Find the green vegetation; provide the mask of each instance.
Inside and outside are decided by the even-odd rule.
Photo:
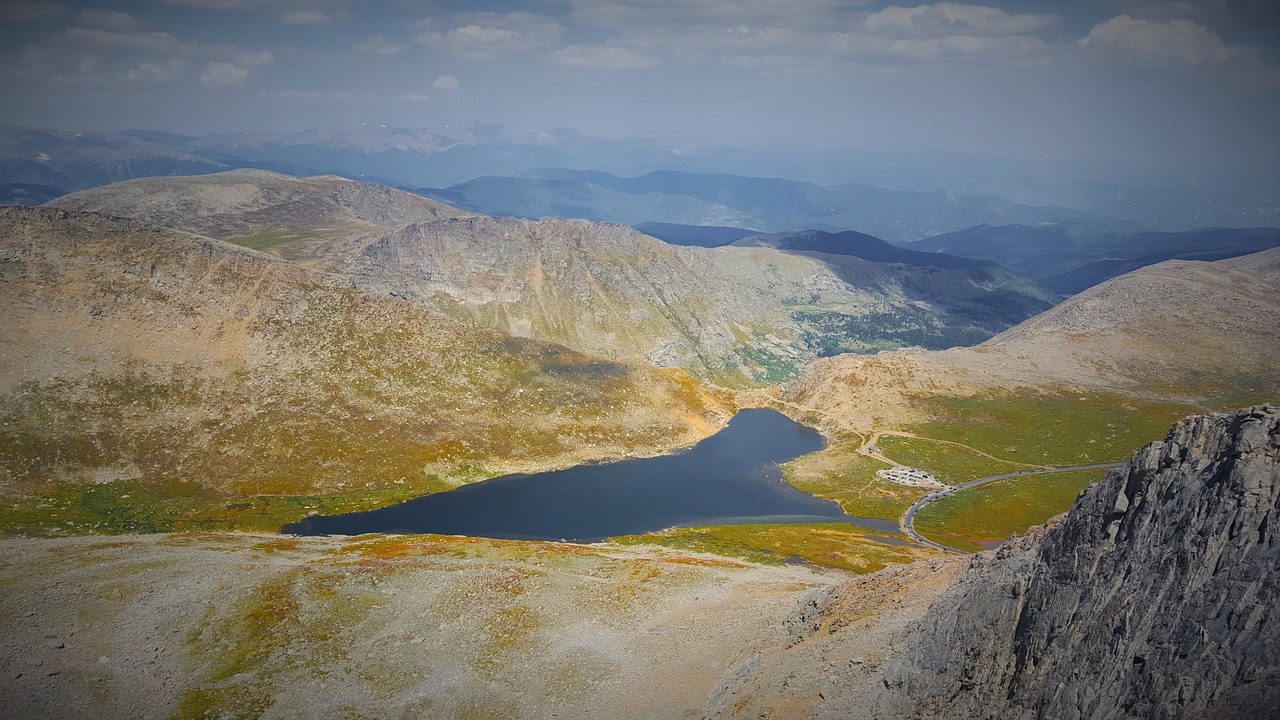
[[[226,238],[227,241],[250,249],[262,251],[299,241],[313,239],[325,236],[330,233],[323,230],[293,231],[287,230],[276,230],[263,232],[248,236]]]
[[[377,489],[319,495],[230,497],[189,482],[150,483],[137,480],[121,480],[98,484],[64,484],[38,495],[0,498],[0,535],[132,534],[137,533],[243,531],[277,531],[284,524],[298,521],[310,514],[337,514],[370,510],[453,488],[432,475],[421,482]]]
[[[298,314],[264,315],[252,332],[283,361],[251,367],[127,362],[112,371],[27,382],[0,396],[0,481],[0,533],[119,533],[230,529],[274,529],[312,513],[370,509],[505,472],[553,468],[589,460],[665,449],[713,431],[724,403],[682,370],[642,370],[545,344],[468,330],[415,313],[403,303],[363,301],[356,295],[316,293]]]
[[[942,482],[952,485],[996,474],[1026,469],[1028,465],[997,460],[965,446],[923,438],[885,435],[878,440],[878,447],[885,455],[904,465],[926,469]]]
[[[915,500],[925,494],[927,490],[902,485],[876,477],[876,471],[889,466],[885,463],[858,453],[862,440],[855,436],[834,439],[826,450],[805,456],[786,464],[783,468],[787,482],[797,488],[813,495],[837,501],[846,512],[853,516],[897,520]]]
[[[979,398],[934,397],[926,402],[937,420],[910,428],[917,438],[885,436],[878,443],[886,455],[900,462],[925,469],[949,485],[1033,466],[1069,466],[1123,460],[1147,443],[1164,436],[1173,421],[1201,410],[1178,403],[1146,401],[1109,393],[1065,394],[1053,395],[1011,396]],[[1033,526],[1069,509],[1080,490],[1104,475],[1101,470],[1020,477],[988,484],[930,504],[915,517],[917,530],[938,543],[973,551]]]
[[[972,345],[983,341],[1008,324],[994,322],[990,328],[967,325],[948,325],[945,321],[954,319],[914,307],[904,306],[885,310],[850,314],[836,311],[816,309],[796,309],[791,312],[791,318],[802,326],[801,340],[822,358],[848,352],[867,354],[909,346],[940,349],[961,345]]]
[[[1014,534],[1021,533],[1070,508],[1081,491],[1106,475],[1104,470],[1090,470],[1015,477],[994,482],[957,493],[925,506],[915,517],[916,530],[933,541],[956,548],[976,551]]]
[[[799,377],[799,369],[796,360],[769,350],[757,337],[757,344],[736,345],[734,352],[739,362],[752,371],[753,375],[750,384],[755,386],[776,385]]]
[[[1053,395],[1007,396],[979,398],[932,397],[925,404],[937,420],[907,428],[915,437],[882,435],[876,444],[887,459],[927,470],[948,485],[1033,467],[1064,466],[1123,460],[1145,444],[1163,436],[1175,420],[1202,410],[1185,404],[1148,401],[1108,393],[1064,394]],[[937,542],[972,551],[1033,526],[1068,509],[1081,489],[1102,476],[1101,470],[1028,476],[989,484],[931,504],[915,518],[918,531]],[[814,495],[837,500],[850,515],[896,520],[928,490],[895,484],[874,476],[886,464],[856,452],[864,438],[850,436],[835,439],[827,450],[795,460],[784,467],[789,484]]]
[[[845,523],[820,524],[762,524],[730,525],[672,529],[657,533],[613,538],[614,542],[626,545],[654,544],[666,547],[738,557],[764,564],[781,564],[794,558],[820,565],[862,573],[875,572],[888,565],[909,562],[932,555],[931,551],[912,546],[899,546],[876,540],[881,535],[865,528]]]
[[[1009,462],[1050,466],[1087,464],[1125,459],[1142,446],[1165,435],[1173,422],[1187,415],[1203,412],[1203,409],[1180,403],[1145,401],[1117,394],[1088,392],[1084,394],[1013,396],[981,398],[930,398],[928,408],[938,420],[910,428],[918,436],[959,443]]]

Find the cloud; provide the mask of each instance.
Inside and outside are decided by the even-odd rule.
[[[1001,8],[953,3],[938,3],[913,7],[890,6],[868,16],[865,21],[865,27],[870,33],[898,37],[937,37],[959,35],[1026,35],[1034,33],[1061,22],[1062,18],[1055,14],[1010,14]]]
[[[229,57],[239,64],[254,67],[264,66],[274,62],[274,55],[269,51],[256,51],[226,46],[212,46],[226,52]]]
[[[674,27],[721,26],[742,24],[778,27],[821,27],[840,20],[849,10],[867,5],[871,0],[575,0],[568,0],[573,8],[571,16],[579,24],[632,30],[650,27]]]
[[[6,75],[25,82],[83,85],[107,85],[125,83],[157,83],[183,80],[215,85],[241,83],[253,69],[271,64],[276,60],[271,52],[240,47],[235,45],[185,40],[167,32],[118,29],[134,18],[125,14],[105,11],[101,14],[77,15],[76,20],[111,24],[115,28],[72,26],[44,37],[38,47],[32,46],[0,58],[0,65],[6,66]],[[203,73],[193,72],[193,68],[207,68]]]
[[[261,96],[289,100],[333,101],[387,102],[385,101],[419,103],[429,101],[430,96],[418,93],[400,94],[361,94],[337,91],[304,91],[286,90],[275,92],[263,92]]]
[[[1189,20],[1179,19],[1164,21],[1140,19],[1121,14],[1095,26],[1077,44],[1082,51],[1111,68],[1130,67],[1177,78],[1181,80],[1196,79],[1217,84],[1227,83],[1247,92],[1273,93],[1280,88],[1280,67],[1273,57],[1250,45],[1226,43],[1215,33],[1204,26]]]
[[[546,49],[556,44],[562,31],[561,26],[552,18],[522,11],[507,14],[493,13],[460,14],[453,17],[459,26],[445,32],[425,31],[415,36],[417,42],[431,49],[445,52],[460,58],[472,60],[486,60],[495,58],[500,54],[527,52]]]
[[[7,0],[0,3],[0,21],[11,22],[22,22],[38,20],[59,16],[67,12],[67,8],[60,3],[41,0]]]
[[[1197,16],[1203,13],[1203,6],[1207,4],[1201,0],[1195,2],[1187,0],[1101,0],[1102,3],[1112,8],[1117,12],[1137,18],[1159,20],[1185,19]],[[1211,4],[1218,5],[1223,4],[1222,0],[1210,0]]]
[[[85,25],[89,25],[120,30],[131,29],[138,25],[138,20],[128,13],[119,11],[96,9],[85,9],[76,15],[77,22]]]
[[[210,87],[217,87],[243,84],[249,76],[249,69],[224,62],[210,62],[205,65],[200,77],[201,84]]]
[[[185,70],[187,63],[183,58],[172,58],[167,61],[161,62],[144,62],[139,64],[125,74],[125,78],[131,82],[148,83],[160,83],[169,81],[180,75]]]
[[[1219,36],[1200,25],[1188,20],[1159,21],[1138,19],[1123,14],[1094,26],[1086,37],[1079,41],[1080,47],[1105,52],[1112,56],[1157,68],[1171,65],[1192,66],[1226,62],[1250,53],[1246,46],[1229,46]]]
[[[169,51],[175,50],[184,44],[168,32],[121,32],[109,29],[73,27],[66,30],[63,37],[74,43],[90,44],[123,48],[160,50]]]
[[[403,52],[407,49],[405,46],[395,42],[389,38],[379,35],[370,35],[362,41],[354,46],[354,49],[360,52],[387,56],[399,54]]]
[[[456,77],[449,75],[440,75],[432,82],[432,88],[442,91],[453,91],[459,89],[460,83]]]
[[[957,60],[967,61],[1010,60],[1026,63],[1051,54],[1053,47],[1035,34],[1062,22],[1057,14],[1013,13],[994,7],[948,2],[907,7],[892,6],[867,13],[861,0],[707,0],[700,2],[677,0],[567,0],[573,4],[572,17],[578,22],[619,28],[619,35],[603,45],[574,45],[552,53],[552,61],[563,65],[607,69],[643,69],[660,64],[710,64],[775,73],[781,71],[800,73],[847,71],[850,65],[898,65]]]
[[[347,12],[340,7],[348,0],[161,0],[165,4],[199,8],[209,10],[251,12],[276,15],[285,24],[319,24],[332,22],[336,17],[344,17]]]
[[[124,32],[99,28],[71,27],[64,32],[63,38],[74,44],[93,45],[109,48],[159,51],[167,54],[195,58],[207,58],[231,61],[240,65],[253,67],[271,64],[275,60],[271,52],[246,49],[232,45],[184,41],[167,32]]]
[[[561,49],[553,54],[553,58],[556,63],[568,67],[601,70],[639,70],[651,68],[658,64],[659,60],[655,57],[643,54],[632,49],[621,47],[574,45]]]

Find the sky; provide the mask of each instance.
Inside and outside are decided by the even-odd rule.
[[[1223,172],[1280,166],[1280,4],[1273,0],[1005,0],[989,3],[894,4],[871,0],[417,0],[162,0],[110,3],[63,0],[0,0],[0,124],[91,130],[141,128],[192,131],[282,130],[366,122],[414,128],[469,121],[569,128],[606,137],[652,137],[670,141],[788,149],[847,148],[888,152],[941,149],[1033,159],[1109,158],[1150,166]]]

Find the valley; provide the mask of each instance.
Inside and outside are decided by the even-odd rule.
[[[42,207],[0,209],[0,446],[0,531],[5,535],[5,712],[58,706],[68,718],[110,713],[162,717],[294,715],[324,693],[333,713],[452,716],[591,715],[624,707],[632,717],[737,716],[780,701],[792,710],[889,701],[879,674],[895,667],[893,649],[970,562],[909,539],[897,525],[912,504],[932,491],[877,476],[891,465],[919,467],[951,486],[1002,473],[1012,475],[929,504],[914,517],[915,531],[949,549],[975,553],[1055,519],[1106,472],[1037,473],[1051,467],[1121,463],[1183,417],[1265,402],[1279,395],[1280,249],[1211,262],[1166,260],[1091,286],[1065,300],[992,261],[901,249],[859,232],[754,234],[717,247],[671,245],[618,224],[483,216],[393,189],[329,176],[300,179],[253,169],[189,177],[133,180],[66,195]],[[714,509],[675,528],[592,530],[584,544],[427,534],[294,537],[276,531],[312,517],[376,511],[511,473],[537,473],[626,458],[652,458],[702,442],[765,407],[822,432],[827,447],[787,461],[772,482],[810,503],[835,501],[821,517],[746,515],[718,525]],[[774,683],[795,672],[823,691],[801,697]],[[675,501],[686,474],[639,483]],[[75,595],[40,604],[55,585],[77,587]],[[586,496],[571,490],[557,502],[569,509]],[[152,680],[137,680],[155,662],[167,668]],[[524,499],[514,512],[549,516]],[[654,688],[683,687],[654,702]],[[715,461],[731,471],[739,451]]]
[[[1258,720],[1280,709],[1280,4],[1253,0],[1059,2],[679,0],[166,0],[136,3],[0,0],[0,720]]]

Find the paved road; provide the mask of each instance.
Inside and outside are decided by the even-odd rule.
[[[1055,467],[1017,471],[985,477],[956,485],[950,489],[935,491],[915,502],[900,519],[900,527],[906,535],[916,542],[953,554],[965,554],[958,550],[931,541],[918,534],[914,527],[914,517],[919,510],[931,503],[962,490],[1004,479],[1023,476],[1097,469],[1110,469],[1125,465],[1119,462],[1083,465]]]

